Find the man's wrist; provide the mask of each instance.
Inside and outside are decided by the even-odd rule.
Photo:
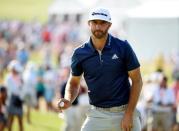
[[[74,102],[69,98],[65,98],[67,97],[63,98],[65,99],[71,104]]]
[[[132,115],[134,114],[134,110],[132,109],[127,108],[125,112],[125,114]]]

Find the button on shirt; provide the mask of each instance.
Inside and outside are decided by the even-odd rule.
[[[102,51],[101,52],[96,50],[93,45],[91,39],[86,43],[76,49],[75,50],[72,57],[72,64],[71,62],[72,74],[74,76],[79,76],[83,73],[84,73],[84,77],[88,86],[89,91],[88,92],[89,94],[90,104],[94,105],[94,106],[106,108],[111,107],[127,104],[129,99],[130,85],[128,77],[128,71],[130,71],[139,67],[140,65],[136,56],[130,45],[129,45],[127,41],[123,41],[119,39],[114,37],[109,34],[108,37],[107,41]]]

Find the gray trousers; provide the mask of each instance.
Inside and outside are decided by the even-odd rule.
[[[87,117],[81,129],[81,131],[122,131],[120,124],[124,114],[124,111],[116,112],[105,111],[96,109],[97,108],[92,108],[88,111],[87,116]],[[133,117],[133,126],[132,131],[141,131],[141,122],[139,116],[140,118],[140,113],[136,110]]]

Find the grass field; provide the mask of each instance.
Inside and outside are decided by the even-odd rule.
[[[32,123],[30,124],[27,123],[26,118],[25,116],[24,119],[24,130],[27,131],[62,131],[63,121],[63,120],[59,118],[57,113],[52,113],[44,111],[37,111],[33,110],[31,116]],[[17,119],[14,120],[13,131],[18,131],[17,120]],[[7,131],[6,129],[5,131]]]
[[[54,1],[52,0],[0,0],[0,19],[16,19],[26,21],[31,21],[35,19],[36,20],[43,22],[47,21],[48,15],[48,9],[49,5]]]

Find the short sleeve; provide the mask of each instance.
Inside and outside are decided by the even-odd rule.
[[[141,66],[140,65],[140,64],[136,55],[132,48],[128,42],[129,41],[125,41],[125,61],[127,68],[128,71],[134,70],[135,69]]]
[[[71,59],[71,72],[73,76],[80,76],[83,72],[83,70],[79,59],[77,54],[75,53],[77,52],[74,52]]]

